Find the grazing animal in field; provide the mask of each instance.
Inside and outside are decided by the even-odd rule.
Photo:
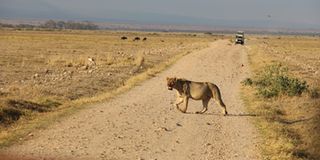
[[[143,41],[146,41],[148,39],[145,37],[144,36]]]
[[[122,40],[126,40],[129,39],[125,36],[122,36],[121,39]]]
[[[136,37],[132,40],[135,41],[139,41],[140,39],[140,37]]]
[[[203,108],[201,111],[195,112],[198,114],[202,114],[206,112],[207,110],[208,104],[210,99],[212,98],[223,110],[224,115],[228,114],[226,107],[223,101],[222,100],[221,94],[219,89],[215,84],[208,82],[198,82],[190,81],[185,79],[177,78],[176,77],[172,78],[167,77],[167,84],[168,90],[176,89],[177,93],[177,99],[175,103],[175,107],[179,110],[184,113],[186,113],[189,98],[196,100],[202,100]],[[183,109],[179,109],[179,105],[184,102],[186,104],[185,105]]]

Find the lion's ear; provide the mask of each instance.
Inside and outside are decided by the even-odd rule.
[[[167,82],[170,78],[168,77],[166,77]]]

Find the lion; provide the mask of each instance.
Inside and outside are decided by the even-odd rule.
[[[226,107],[226,106],[222,100],[221,95],[219,88],[215,84],[208,82],[196,82],[188,80],[181,78],[175,78],[177,77],[171,78],[167,77],[167,84],[168,90],[171,90],[176,89],[177,93],[177,99],[175,103],[175,107],[183,113],[186,113],[189,98],[196,100],[202,100],[203,107],[204,108],[200,111],[195,112],[198,114],[202,114],[206,112],[207,110],[208,104],[211,98],[219,105],[223,108],[223,112],[225,116],[226,115],[228,114]],[[186,106],[182,109],[180,109],[179,105],[184,102]]]

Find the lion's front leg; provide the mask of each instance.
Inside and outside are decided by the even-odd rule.
[[[180,111],[184,113],[186,112],[188,104],[188,97],[184,95],[179,93],[178,91],[177,93],[177,98],[175,104],[176,108]],[[185,102],[185,105],[183,109],[180,109],[179,105],[184,102]]]
[[[175,103],[175,107],[180,110],[179,107],[180,104],[183,103],[184,99],[183,98],[179,96],[179,98],[178,96]]]
[[[184,101],[183,97],[178,91],[176,96],[177,98],[176,99],[175,106],[178,108],[180,104]]]
[[[179,109],[181,112],[186,113],[188,105],[188,101],[189,99],[186,95],[183,99],[183,100],[185,104],[183,109]]]
[[[176,102],[175,103],[176,108],[177,107],[182,103],[183,103],[184,99],[182,98],[177,98]]]

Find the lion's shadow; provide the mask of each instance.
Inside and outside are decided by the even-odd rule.
[[[236,117],[255,117],[259,116],[258,114],[248,113],[238,113],[240,114],[229,113],[228,115],[224,115],[220,113],[205,113],[201,114],[193,112],[188,112],[184,113],[187,114],[202,115],[206,115],[208,116],[213,115],[218,116],[222,116],[229,117],[227,116],[232,117],[232,116]]]
[[[255,117],[260,116],[258,114],[248,113],[241,113],[239,114],[228,114],[228,116],[238,116],[251,117]]]

